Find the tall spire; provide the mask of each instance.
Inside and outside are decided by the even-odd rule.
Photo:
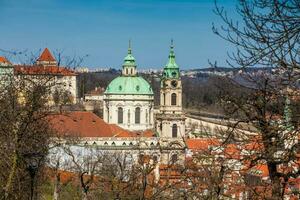
[[[178,65],[176,64],[175,57],[174,48],[173,39],[171,39],[170,52],[168,57],[169,59],[167,65],[164,67],[169,68],[178,68]]]
[[[175,58],[174,48],[173,39],[171,39],[170,51],[169,58],[171,57]]]
[[[125,58],[124,59],[123,66],[122,75],[131,76],[135,76],[136,74],[136,66],[135,59],[132,54],[131,44],[131,40],[129,40],[128,45],[128,52]]]
[[[128,54],[131,54],[132,53],[131,44],[131,40],[129,38],[128,50]]]
[[[170,52],[169,51],[168,61],[163,70],[163,78],[169,78],[176,79],[180,78],[180,73],[178,65],[176,63],[174,49],[174,44],[173,39],[171,39]]]

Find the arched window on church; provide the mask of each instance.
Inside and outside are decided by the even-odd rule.
[[[118,110],[118,124],[122,124],[123,122],[123,108],[119,107]]]
[[[140,111],[141,113],[140,107],[137,107],[135,110],[135,124],[140,124]]]
[[[177,130],[178,132],[177,128],[177,124],[173,124],[172,127],[172,136],[173,138],[177,138]]]
[[[126,75],[128,75],[128,68],[126,68]]]
[[[171,96],[171,105],[176,105],[177,104],[176,100],[177,102],[177,95],[174,93],[172,93]]]
[[[178,159],[178,155],[177,154],[173,154],[171,157],[171,161],[172,163],[176,163]]]
[[[131,67],[131,76],[133,73],[133,69]]]
[[[165,95],[166,96],[164,92],[163,97],[163,105],[167,104],[165,102],[166,97],[165,99]]]

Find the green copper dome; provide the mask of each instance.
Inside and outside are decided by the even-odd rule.
[[[153,95],[153,93],[152,89],[150,85],[144,78],[137,76],[134,77],[130,76],[120,76],[111,81],[111,82],[106,89],[105,94],[126,94],[145,95]]]
[[[174,51],[173,40],[171,41],[170,52],[168,58],[168,62],[164,68],[163,71],[163,78],[169,78],[178,79],[180,75],[180,73],[178,65],[176,64],[175,55]]]
[[[153,92],[151,87],[149,83],[143,78],[138,76],[136,72],[136,68],[135,59],[132,55],[131,47],[131,43],[129,40],[129,44],[128,53],[124,60],[122,74],[122,75],[112,80],[106,89],[105,94],[118,94],[125,95],[129,94],[138,95],[153,95]]]

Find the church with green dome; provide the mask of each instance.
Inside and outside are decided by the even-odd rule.
[[[149,83],[142,77],[138,75],[137,71],[137,67],[135,59],[132,54],[131,45],[129,41],[128,53],[124,59],[122,67],[122,74],[118,77],[111,81],[109,85],[108,85],[104,94],[104,111],[103,117],[106,122],[110,124],[117,124],[121,127],[130,130],[143,130],[152,129],[154,126],[153,114],[154,100],[154,94],[152,89]]]
[[[132,54],[130,41],[127,55],[124,59],[122,67],[122,74],[110,82],[104,94],[103,117],[106,122],[110,124],[116,124],[121,127],[133,131],[141,131],[149,129],[155,129],[157,134],[161,137],[174,139],[183,138],[185,135],[185,117],[182,111],[182,86],[179,67],[176,63],[173,42],[172,40],[167,64],[164,66],[161,80],[160,97],[160,108],[156,113],[155,118],[153,113],[154,107],[154,93],[149,83],[142,77],[138,75],[136,61]]]

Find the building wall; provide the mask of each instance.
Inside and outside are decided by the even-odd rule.
[[[173,80],[167,80],[162,83],[166,85],[160,90],[160,109],[163,111],[167,112],[178,113],[182,111],[182,89],[181,80],[176,80],[178,84],[176,88],[173,88],[171,85],[171,81]],[[176,105],[171,105],[171,97],[173,93],[175,93],[177,98],[176,99]]]
[[[180,119],[176,120],[177,119],[167,120],[169,119],[165,119],[161,120],[161,125],[160,124],[157,124],[157,129],[161,129],[162,130],[157,132],[161,133],[160,134],[160,137],[168,137],[172,138],[172,127],[175,123],[177,126],[177,136],[178,138],[182,138],[185,137],[185,124],[184,120]],[[161,126],[161,128],[159,127]]]
[[[73,104],[77,103],[78,97],[77,80],[77,76],[56,76],[56,82],[62,90],[69,92],[70,96],[71,94],[72,99],[71,99]]]
[[[182,111],[182,89],[181,80],[179,79],[166,79],[161,82],[162,86],[160,90],[160,106],[159,113],[156,114],[156,129],[160,136],[161,137],[168,138],[172,138],[173,126],[175,123],[177,126],[177,138],[181,138],[185,137],[185,117]],[[176,105],[172,105],[172,94],[176,94]],[[171,83],[174,81],[178,84],[175,86]]]
[[[38,83],[42,85],[44,84],[50,87],[51,93],[51,95],[55,95],[54,94],[56,90],[61,91],[65,91],[69,93],[71,97],[71,103],[74,104],[76,103],[78,98],[77,81],[77,77],[75,76],[69,76],[53,75],[19,75],[14,78],[21,79],[22,76],[25,76],[26,79],[31,80],[27,82],[29,84],[33,82]],[[49,104],[54,104],[53,96],[50,96],[49,99]]]
[[[153,95],[104,95],[104,108],[103,113],[104,113],[103,117],[104,121],[110,124],[117,124],[122,128],[134,131],[139,130],[145,130],[154,128],[153,110],[154,104]],[[123,108],[123,124],[118,124],[118,108]],[[135,123],[135,110],[138,106],[140,109],[140,123],[138,124]]]

